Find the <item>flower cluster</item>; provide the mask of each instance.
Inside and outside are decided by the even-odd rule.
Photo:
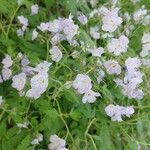
[[[66,41],[70,42],[74,39],[73,38],[77,33],[78,29],[78,25],[75,25],[72,19],[72,16],[69,16],[69,18],[63,18],[55,19],[55,20],[44,23],[41,23],[37,28],[43,32],[46,31],[51,32],[53,35],[52,40],[52,44],[54,44],[54,45],[58,42],[64,40],[68,40]]]
[[[10,79],[12,74],[12,70],[9,68],[12,66],[13,62],[10,56],[9,55],[5,55],[5,57],[2,61],[3,66],[2,71],[2,75],[0,75],[0,83],[2,83],[2,82]]]
[[[123,94],[126,96],[128,96],[129,99],[133,98],[136,99],[142,99],[144,94],[142,90],[138,89],[138,85],[143,82],[143,73],[141,73],[138,69],[141,65],[141,60],[140,62],[139,58],[130,58],[130,57],[125,61],[125,65],[127,69],[126,68],[126,73],[124,78],[123,80],[117,79],[114,81],[118,84],[117,85],[121,86]]]
[[[110,104],[111,105],[108,105],[105,109],[106,114],[110,117],[111,117],[112,122],[113,121],[117,121],[119,122],[123,121],[122,118],[122,116],[126,116],[129,117],[134,113],[134,109],[133,106],[124,107],[122,106]]]

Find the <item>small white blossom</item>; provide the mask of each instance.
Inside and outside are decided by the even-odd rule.
[[[143,59],[141,60],[143,65],[149,67],[150,67],[150,59]]]
[[[44,72],[45,73],[40,73],[32,77],[30,83],[32,88],[35,89],[40,89],[43,94],[43,90],[44,92],[48,85],[48,74]]]
[[[148,43],[150,43],[150,33],[147,33],[145,32],[142,37],[142,42],[143,44]]]
[[[109,52],[111,52],[115,55],[118,56],[122,53],[128,52],[127,51],[129,41],[127,37],[123,35],[118,38],[120,39],[113,38],[110,43],[108,43],[107,47]]]
[[[49,67],[50,67],[52,63],[46,62],[48,61],[43,61],[43,62],[39,64],[35,67],[35,71],[39,73],[42,72],[40,73],[45,73],[43,72],[47,73],[49,71]]]
[[[23,59],[23,55],[20,51],[17,55],[18,60],[19,59]]]
[[[43,135],[39,133],[36,137],[31,143],[33,145],[39,145],[40,142],[43,141]]]
[[[125,62],[125,66],[126,66],[128,71],[133,72],[138,69],[141,65],[141,62],[139,58],[135,57],[131,58],[130,56],[129,58],[127,58]]]
[[[69,18],[64,19],[61,23],[64,34],[65,35],[67,40],[70,41],[74,38],[73,37],[77,34],[78,29],[78,25],[75,25],[73,21],[71,16],[69,16]]]
[[[122,17],[121,19],[118,15],[119,8],[114,8],[114,9],[110,11],[106,8],[105,9],[105,10],[103,14],[102,21],[103,22],[102,29],[104,31],[113,32],[120,26],[123,21],[122,22]]]
[[[19,21],[22,25],[27,27],[28,25],[28,19],[23,16],[19,16],[17,17]]]
[[[32,40],[34,40],[38,37],[38,33],[35,28],[32,33]]]
[[[26,94],[26,96],[32,98],[36,99],[40,97],[42,93],[43,94],[45,92],[48,86],[48,74],[45,72],[40,73],[42,72],[39,73],[31,78],[30,83],[31,85],[31,89],[28,90]]]
[[[62,53],[60,49],[59,51],[59,48],[57,46],[53,46],[52,49],[49,50],[49,52],[51,55],[51,57],[53,61],[58,62],[60,61],[62,57]]]
[[[61,24],[63,20],[59,19],[56,19],[52,21],[49,21],[49,26],[48,31],[49,31],[53,33],[58,33],[63,30],[62,25]]]
[[[23,37],[24,33],[25,32],[21,29],[18,29],[17,32],[17,36],[19,37]]]
[[[50,138],[50,142],[52,142],[48,145],[48,149],[51,150],[67,150],[69,149],[65,148],[66,142],[65,140],[60,138],[56,135],[54,134],[55,135],[51,135]]]
[[[5,58],[2,60],[3,68],[8,68],[12,66],[13,62],[10,56],[9,55],[5,55]]]
[[[20,128],[26,128],[27,130],[28,126],[28,123],[26,122],[22,122],[24,123],[17,123],[17,126]]]
[[[94,27],[90,27],[90,35],[95,39],[100,39],[100,33],[98,32],[99,28],[96,26]]]
[[[17,0],[17,4],[20,5],[23,3],[23,0]]]
[[[80,94],[87,93],[92,87],[91,79],[86,75],[82,74],[78,74],[73,82],[73,88],[75,88],[78,92]]]
[[[111,105],[108,105],[105,109],[106,114],[110,117],[111,117],[112,122],[113,121],[118,121],[119,122],[123,121],[122,118],[122,116],[126,116],[130,118],[131,115],[134,114],[134,110],[133,106],[124,107],[122,106],[110,104]]]
[[[7,68],[3,68],[2,71],[2,77],[4,81],[9,80],[12,74],[12,71],[11,70]]]
[[[98,73],[97,77],[96,78],[98,83],[100,83],[103,79],[105,76],[105,72],[103,70],[99,70]]]
[[[143,25],[148,26],[150,25],[150,15],[147,15],[145,18],[144,16]]]
[[[141,8],[134,12],[133,17],[134,20],[137,21],[141,21],[147,13],[147,11],[144,7],[143,5],[142,8]]]
[[[103,64],[106,69],[109,75],[110,74],[117,74],[117,75],[121,73],[121,66],[118,64],[119,63],[113,60],[108,60],[110,61],[105,61]]]
[[[49,25],[49,23],[46,23],[42,22],[39,27],[38,25],[37,28],[43,32],[46,31],[48,31]]]
[[[83,15],[79,15],[78,18],[79,22],[80,20],[80,23],[84,25],[87,24],[88,20],[86,16],[82,14]]]
[[[33,15],[38,14],[39,8],[40,7],[36,4],[34,5],[32,5],[31,8],[31,15]]]
[[[85,103],[94,103],[96,101],[96,97],[102,96],[99,94],[101,93],[95,92],[92,90],[88,90],[90,91],[86,92],[82,98],[82,102]]]
[[[97,48],[90,48],[89,47],[88,52],[92,53],[92,56],[96,56],[99,57],[104,53],[104,49],[101,47]]]
[[[12,83],[12,87],[17,89],[19,91],[23,90],[24,87],[26,82],[26,74],[24,73],[20,73],[20,74],[13,76],[12,80],[13,82]]]

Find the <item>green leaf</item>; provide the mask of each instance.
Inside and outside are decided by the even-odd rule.
[[[77,110],[73,111],[72,110],[69,114],[72,119],[76,121],[80,121],[80,120],[82,116],[82,114]]]
[[[27,135],[21,142],[17,148],[16,150],[27,150],[28,146],[30,146],[31,140],[31,139],[30,135]]]

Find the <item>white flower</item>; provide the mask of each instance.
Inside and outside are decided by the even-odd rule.
[[[94,27],[90,27],[90,35],[95,39],[100,39],[100,33],[98,32],[99,28],[96,26]]]
[[[147,33],[145,32],[142,37],[142,42],[143,44],[148,43],[150,43],[150,33]]]
[[[20,51],[17,55],[18,60],[19,59],[23,59],[23,55]]]
[[[125,62],[125,66],[126,66],[128,71],[133,72],[141,66],[141,62],[139,58],[135,57],[131,58],[130,56],[129,58],[127,58]]]
[[[17,89],[19,91],[23,90],[24,87],[26,82],[26,74],[24,73],[20,73],[20,74],[13,76],[12,80],[13,82],[12,83],[12,87]]]
[[[142,8],[141,8],[134,12],[133,17],[134,20],[137,21],[141,21],[147,13],[147,11],[144,7],[143,5]]]
[[[28,126],[28,123],[26,122],[22,122],[24,123],[17,123],[17,126],[20,128],[26,128],[27,130]]]
[[[81,16],[81,13],[78,17],[78,19],[80,22],[80,23],[84,25],[87,24],[88,20],[86,16],[82,14]]]
[[[109,75],[110,74],[117,74],[117,75],[121,73],[121,66],[118,64],[119,63],[113,60],[108,60],[110,61],[105,61],[103,64],[106,69]]]
[[[26,96],[32,98],[36,99],[40,97],[42,93],[43,94],[45,92],[48,86],[48,74],[45,72],[41,72],[31,78],[30,85],[31,83],[31,89],[28,90],[26,94]]]
[[[36,39],[38,35],[38,33],[35,28],[32,33],[32,40]]]
[[[8,68],[12,66],[13,62],[10,56],[9,55],[5,55],[5,58],[2,60],[3,68]]]
[[[116,106],[112,104],[108,105],[105,109],[106,114],[110,117],[111,117],[112,122],[113,121],[118,121],[119,122],[123,121],[122,118],[122,116],[126,116],[129,117],[135,112],[133,106],[124,107],[122,106],[116,105]]]
[[[3,68],[2,71],[2,76],[4,81],[9,80],[12,74],[12,71],[11,70],[7,68]]]
[[[143,25],[148,26],[150,25],[150,15],[146,15],[148,16],[144,17]]]
[[[62,53],[57,46],[53,46],[52,49],[49,50],[49,52],[51,55],[51,57],[53,61],[58,62],[60,61],[62,57]]]
[[[105,72],[103,70],[99,70],[98,72],[98,76],[96,78],[98,83],[100,83],[103,79],[105,76]]]
[[[46,74],[49,70],[49,66],[50,67],[52,63],[46,62],[48,61],[43,61],[43,62],[39,64],[35,67],[35,72],[36,70],[39,74],[41,71],[41,73],[45,72]]]
[[[142,64],[145,66],[150,67],[150,59],[142,59]]]
[[[17,32],[17,36],[19,37],[23,37],[24,33],[25,32],[21,29],[18,29]]]
[[[121,19],[118,15],[119,8],[116,8],[111,11],[108,10],[103,13],[104,16],[102,18],[103,25],[102,26],[102,30],[104,31],[113,32],[120,26],[123,21],[122,22],[122,17]]]
[[[33,145],[39,145],[39,142],[43,141],[43,135],[39,133],[36,137],[31,143]]]
[[[97,0],[90,0],[90,5],[91,3],[92,7],[95,7],[98,2]]]
[[[144,95],[143,91],[140,89],[136,89],[134,90],[133,90],[130,96],[132,96],[130,97],[138,100],[139,100],[143,99]]]
[[[88,50],[91,54],[92,52],[92,56],[96,56],[99,57],[104,53],[104,49],[101,47],[97,48],[89,48]]]
[[[32,5],[31,8],[31,15],[33,15],[38,14],[39,8],[40,7],[36,4],[34,5]]]
[[[49,23],[44,23],[42,22],[39,27],[38,25],[37,28],[43,32],[46,31],[48,31],[49,25]]]
[[[125,53],[127,50],[129,41],[127,37],[123,35],[118,38],[120,39],[113,38],[110,43],[108,43],[107,47],[109,52],[111,52],[115,55],[118,56],[122,53]]]
[[[90,91],[86,92],[82,98],[82,102],[85,103],[94,103],[96,101],[96,97],[99,97],[100,95],[100,93],[92,91],[93,90],[88,90]]]
[[[71,41],[76,34],[77,34],[78,29],[78,25],[75,25],[73,21],[71,16],[68,17],[70,18],[64,19],[61,23],[61,24],[64,34],[65,35],[67,40],[70,41]]]
[[[91,79],[86,75],[82,74],[78,74],[73,82],[73,88],[74,88],[79,92],[77,93],[82,94],[88,92],[92,87]]]
[[[62,34],[57,33],[52,37],[51,41],[52,45],[55,45],[59,42],[63,40],[65,40],[65,36]]]
[[[19,21],[22,25],[27,27],[28,25],[28,19],[21,15],[22,16],[19,16],[17,17]]]
[[[20,5],[23,3],[23,0],[17,0],[17,4]]]
[[[35,89],[32,88],[30,89],[26,92],[26,97],[33,98],[34,99],[38,99],[41,95],[41,90],[38,88],[33,88]]]
[[[50,138],[50,142],[52,142],[48,145],[48,149],[51,150],[68,150],[65,148],[66,142],[65,140],[60,138],[56,135],[54,134],[55,135],[51,135]]]
[[[63,20],[59,19],[56,19],[52,21],[49,21],[49,26],[48,31],[52,32],[53,33],[58,33],[63,30],[61,23]]]
[[[1,95],[0,98],[0,107],[4,101]]]
[[[131,16],[127,11],[126,13],[125,11],[124,16],[127,21],[130,21],[131,20]]]
[[[44,72],[45,73],[39,73],[36,75],[32,77],[30,82],[32,90],[33,89],[40,89],[43,94],[43,90],[44,92],[48,85],[48,74]]]

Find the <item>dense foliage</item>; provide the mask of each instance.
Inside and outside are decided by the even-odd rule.
[[[146,150],[150,149],[150,105],[149,101],[150,97],[150,56],[150,0],[61,0],[0,0],[0,97],[0,128],[0,150],[63,150],[67,149],[72,150]]]

